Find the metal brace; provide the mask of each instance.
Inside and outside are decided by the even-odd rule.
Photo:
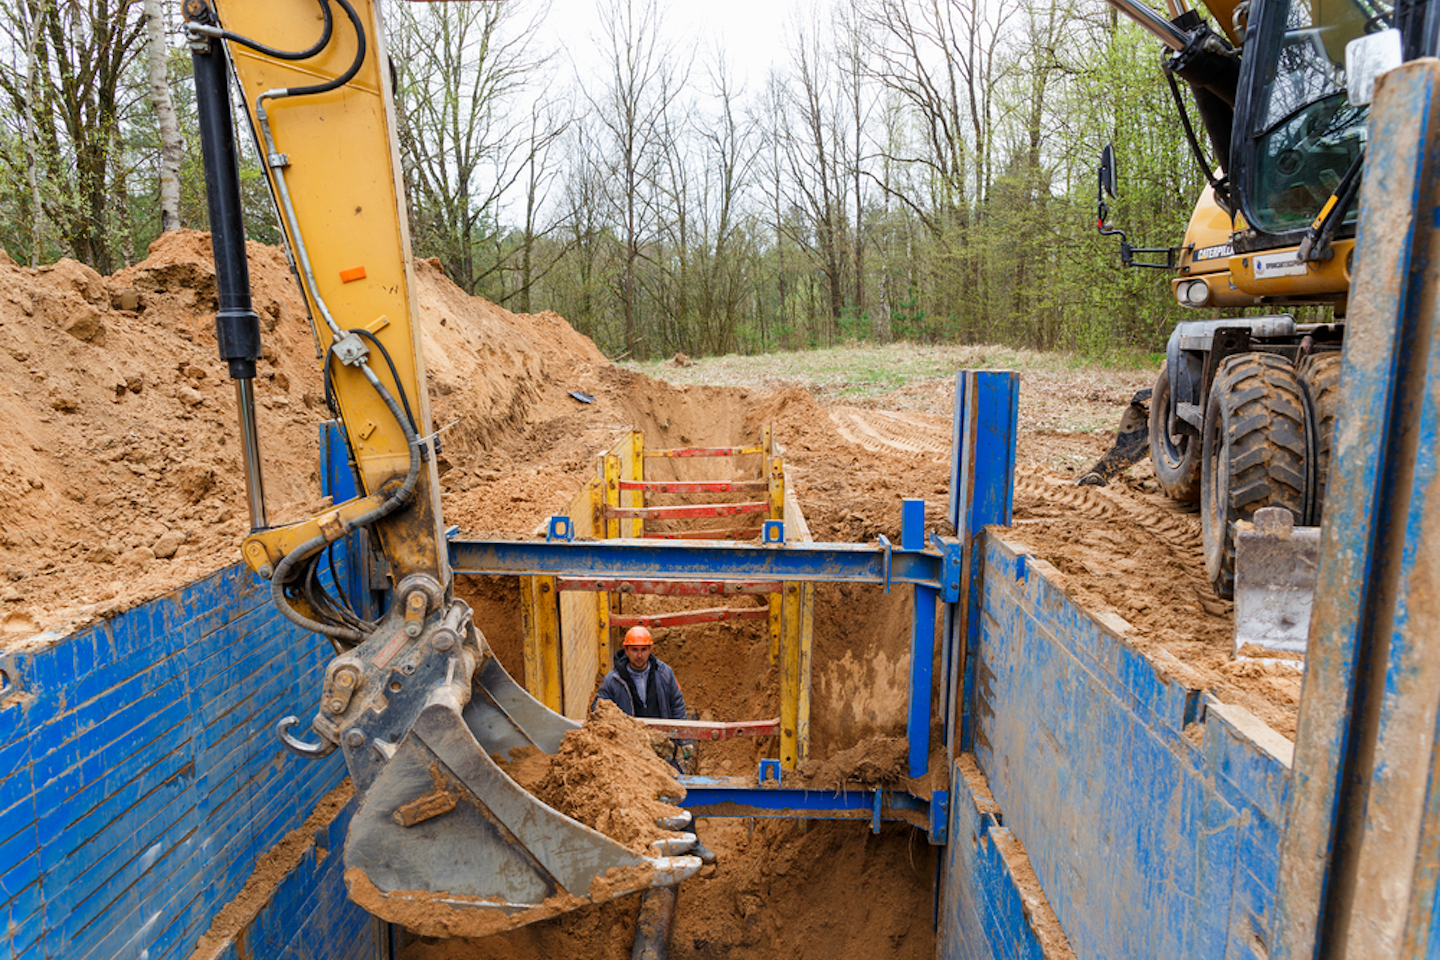
[[[336,744],[327,740],[323,740],[315,744],[307,743],[292,736],[288,731],[300,722],[296,716],[291,715],[280,719],[275,726],[276,733],[284,746],[299,756],[309,759],[316,759],[326,757],[336,749]]]
[[[332,346],[335,356],[345,365],[354,366],[365,362],[368,356],[369,349],[359,336],[353,332],[347,332],[341,337],[336,339]]]
[[[941,555],[942,563],[940,581],[942,601],[948,603],[960,602],[961,596],[961,582],[963,544],[958,538],[944,537],[931,531],[931,544]]]
[[[784,544],[784,525],[782,520],[772,520],[763,521],[761,527],[761,546],[778,546]]]
[[[573,542],[575,538],[574,524],[569,516],[553,515],[548,519],[546,537],[547,543],[562,542]]]
[[[761,759],[759,764],[758,776],[759,786],[763,788],[778,788],[781,784],[781,767],[779,759]]]

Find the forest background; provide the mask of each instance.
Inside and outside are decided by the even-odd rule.
[[[723,49],[669,29],[659,0],[598,0],[602,35],[575,39],[597,49],[599,68],[579,70],[563,50],[536,49],[534,25],[547,13],[543,2],[390,3],[384,5],[415,256],[436,257],[459,286],[520,312],[555,310],[615,359],[760,352],[860,341],[979,342],[1108,356],[1158,350],[1180,315],[1163,272],[1122,269],[1116,240],[1095,233],[1096,167],[1101,146],[1113,141],[1122,169],[1116,220],[1140,246],[1177,245],[1202,183],[1161,72],[1159,45],[1097,0],[834,0],[790,19],[783,61],[762,78],[737,77]],[[175,0],[0,0],[0,242],[17,261],[35,266],[67,255],[108,273],[138,259],[162,230],[208,227],[190,64]],[[280,242],[263,177],[247,140],[244,177],[249,237]]]

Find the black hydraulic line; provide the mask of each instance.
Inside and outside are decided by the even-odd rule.
[[[1193,155],[1202,173],[1214,192],[1218,201],[1228,210],[1233,210],[1228,177],[1217,177],[1214,171],[1209,164],[1199,143],[1173,73],[1167,69],[1165,72],[1180,119]],[[1227,168],[1229,153],[1227,141],[1225,151],[1216,153],[1222,170]],[[1203,91],[1192,87],[1192,92],[1196,97],[1198,102],[1202,95],[1210,96]],[[1212,133],[1212,147],[1215,147],[1215,139]]]
[[[331,543],[325,553],[327,566],[336,590],[338,605],[341,609],[354,612],[354,608],[345,591],[334,561],[334,549],[338,541]],[[356,619],[359,619],[357,614]]]
[[[398,394],[412,429],[418,433],[419,429],[408,401],[408,397],[402,386],[397,369],[388,351],[380,341],[369,331],[361,328],[350,331],[372,343],[385,361],[389,369]]]
[[[220,358],[227,363],[231,379],[254,379],[261,350],[259,318],[252,307],[236,147],[228,84],[228,64],[223,48],[218,43],[192,45],[192,59],[203,164],[215,267],[218,304],[215,322]]]
[[[327,92],[344,85],[357,75],[364,61],[367,51],[367,37],[362,23],[355,9],[348,0],[336,0],[345,12],[355,30],[357,50],[353,61],[344,73],[328,81],[309,86],[285,88],[274,95],[278,97],[299,97]]]
[[[318,0],[323,19],[323,27],[321,37],[311,47],[297,51],[287,51],[271,47],[247,37],[220,28],[214,35],[256,51],[271,58],[293,61],[308,59],[319,53],[329,44],[333,30],[333,18],[328,0]]]
[[[336,640],[358,643],[364,641],[365,635],[361,630],[319,622],[305,616],[291,605],[286,594],[287,585],[291,580],[297,566],[310,560],[329,545],[332,539],[321,533],[296,547],[279,562],[271,576],[271,596],[282,615],[304,629],[319,633]],[[383,519],[409,503],[418,484],[421,462],[421,440],[408,422],[404,411],[389,392],[375,379],[371,384],[388,408],[405,435],[410,461],[406,478],[400,486],[374,509],[345,524],[341,532],[342,536]]]

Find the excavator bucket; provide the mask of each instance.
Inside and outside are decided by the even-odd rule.
[[[574,908],[686,879],[702,867],[698,857],[678,855],[695,842],[690,833],[659,843],[655,856],[642,856],[539,801],[511,779],[491,757],[528,744],[552,754],[575,723],[552,712],[525,692],[487,652],[476,672],[471,697],[462,705],[452,685],[437,685],[397,745],[363,793],[345,844],[345,877],[351,900],[378,916],[429,937],[484,936],[527,924]]]
[[[1320,527],[1295,527],[1290,510],[1271,506],[1257,511],[1252,522],[1237,522],[1234,606],[1235,628],[1235,654],[1241,656],[1303,655],[1306,648],[1311,609],[1318,576]]]
[[[1147,388],[1136,393],[1123,413],[1115,441],[1099,461],[1077,480],[1077,485],[1104,486],[1125,470],[1146,457],[1149,451],[1148,428],[1149,409],[1148,405],[1153,389]]]

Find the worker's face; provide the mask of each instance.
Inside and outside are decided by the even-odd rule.
[[[652,645],[628,645],[624,648],[631,667],[636,670],[640,670],[646,667],[652,649]]]

